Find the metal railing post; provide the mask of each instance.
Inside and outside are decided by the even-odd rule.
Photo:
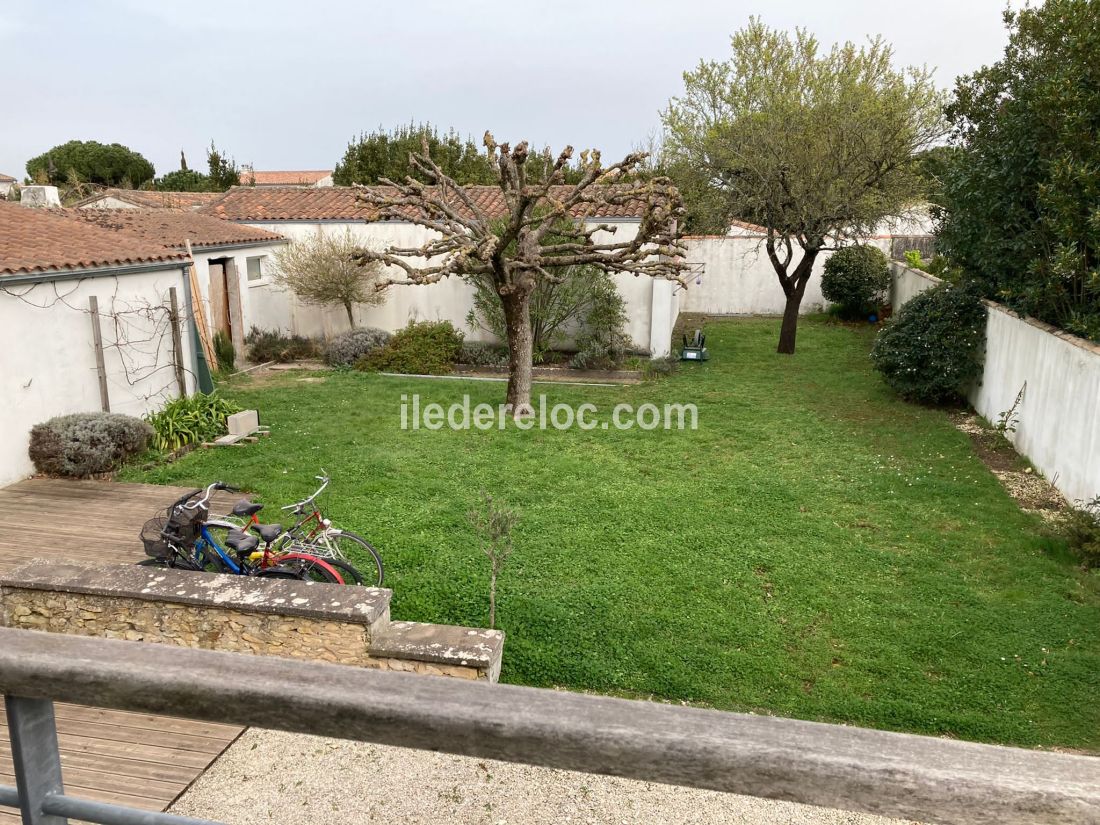
[[[63,793],[62,774],[53,704],[50,700],[5,696],[6,714],[20,810],[24,825],[67,825],[67,818],[46,813],[43,804],[49,794],[59,795]]]

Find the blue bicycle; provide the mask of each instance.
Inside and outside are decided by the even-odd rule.
[[[149,520],[143,527],[141,535],[146,554],[150,557],[140,564],[186,570],[228,573],[266,578],[331,581],[323,569],[319,572],[306,560],[297,560],[292,564],[271,563],[268,552],[259,550],[259,540],[242,532],[231,533],[226,540],[227,549],[218,542],[207,527],[208,502],[215,491],[239,492],[238,488],[216,481],[204,489],[193,489],[170,505],[165,516]]]

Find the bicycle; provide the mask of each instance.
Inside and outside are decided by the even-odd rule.
[[[282,524],[261,524],[257,515],[265,505],[244,500],[237,502],[230,515],[209,520],[209,525],[226,530],[252,530],[266,542],[270,552],[277,557],[285,551],[294,552],[299,548],[308,554],[321,557],[340,572],[346,582],[358,585],[381,587],[384,580],[384,566],[378,551],[362,536],[333,526],[317,505],[316,500],[331,482],[331,478],[327,474],[314,477],[322,484],[312,495],[300,501],[281,507],[285,511],[291,511],[298,519],[294,525],[284,530]],[[362,572],[348,557],[370,559],[367,563],[368,571]]]
[[[209,500],[215,490],[236,492],[240,489],[215,481],[204,490],[199,488],[189,492],[169,506],[166,517],[157,517],[148,521],[143,527],[141,536],[148,559],[141,564],[189,570],[249,575],[265,578],[311,580],[343,584],[343,578],[331,564],[316,556],[299,553],[272,556],[266,549],[259,551],[259,539],[242,533],[227,536],[225,542],[233,553],[228,552],[210,532],[207,517]],[[199,501],[190,501],[201,494]]]

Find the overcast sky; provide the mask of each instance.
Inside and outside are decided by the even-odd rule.
[[[0,4],[0,171],[22,179],[26,159],[70,138],[123,143],[147,156],[161,174],[176,168],[181,147],[194,168],[205,164],[204,148],[212,139],[239,161],[263,169],[331,169],[354,134],[377,127],[424,120],[479,137],[487,127],[502,141],[601,148],[606,158],[619,157],[659,127],[659,111],[682,87],[682,72],[701,60],[728,56],[729,35],[756,14],[775,27],[806,26],[826,43],[881,34],[895,46],[898,65],[925,64],[936,68],[938,84],[949,89],[955,77],[996,60],[1004,46],[1003,0],[612,0],[519,2],[364,0],[4,0]]]

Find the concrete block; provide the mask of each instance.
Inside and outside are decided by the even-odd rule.
[[[39,208],[61,207],[58,188],[54,186],[35,185],[23,187],[20,191],[20,203],[25,206]]]
[[[227,417],[227,422],[228,434],[236,436],[246,436],[257,430],[259,426],[258,413],[256,410],[245,410]]]

